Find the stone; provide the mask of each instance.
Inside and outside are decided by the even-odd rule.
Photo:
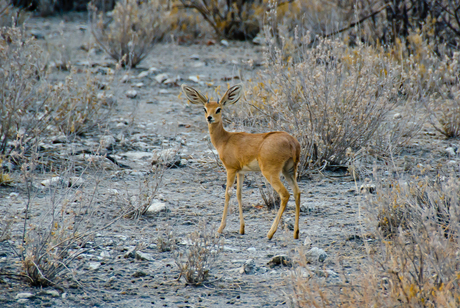
[[[137,83],[133,85],[134,87],[141,88],[144,86],[144,83],[140,82],[141,83]]]
[[[147,160],[152,158],[155,154],[147,152],[135,151],[128,151],[130,152],[121,153],[120,156],[127,159],[132,160]]]
[[[135,251],[135,258],[136,260],[147,261],[154,261],[154,259],[150,254],[138,251]]]
[[[148,71],[144,71],[140,73],[137,77],[139,79],[141,79],[146,77],[151,73]]]
[[[304,241],[303,245],[307,247],[311,247],[312,245],[312,240],[310,239],[311,238],[307,236]]]
[[[89,262],[88,267],[88,269],[93,270],[97,270],[101,265],[101,263],[97,262]]]
[[[83,185],[85,181],[80,177],[70,177],[68,182],[68,186],[70,187],[74,187]]]
[[[112,146],[116,145],[116,139],[111,135],[105,135],[107,136],[102,136],[99,141],[100,141],[101,146],[108,149],[114,147]]]
[[[315,262],[319,261],[320,262],[324,262],[328,255],[327,254],[324,250],[317,247],[314,247],[310,249],[305,255],[307,262]]]
[[[394,113],[393,119],[398,119],[402,118],[402,117],[401,113],[396,113],[395,115]]]
[[[373,184],[364,184],[360,186],[360,192],[363,193],[367,193],[374,194],[376,191],[376,186]]]
[[[136,90],[129,90],[126,92],[126,96],[131,99],[132,99],[136,98],[138,94]]]
[[[445,152],[450,156],[454,156],[458,155],[456,153],[456,149],[452,147],[449,147],[445,149]]]
[[[162,83],[170,77],[165,73],[162,74],[159,74],[154,77],[154,78],[158,83]]]
[[[54,290],[45,290],[44,293],[45,294],[49,295],[53,297],[60,297],[60,295],[58,291]]]
[[[148,276],[147,275],[145,272],[138,270],[140,271],[136,271],[132,276],[136,278]]]
[[[16,299],[29,299],[34,297],[34,294],[29,292],[25,292],[21,293],[18,293],[15,298]]]
[[[50,187],[55,186],[59,184],[62,184],[63,180],[61,177],[57,176],[43,181],[40,184],[45,187]]]
[[[147,210],[147,213],[151,214],[156,213],[158,213],[162,211],[166,210],[166,205],[165,203],[158,200],[154,199],[151,204]]]
[[[135,253],[136,247],[134,246],[129,246],[125,249],[128,251],[124,254],[124,258],[135,258],[136,254]]]
[[[166,166],[167,167],[175,167],[180,166],[181,157],[180,156],[177,149],[169,148],[171,149],[167,149],[161,150],[155,153],[152,160],[152,165],[162,164]]]
[[[190,56],[190,59],[193,60],[199,60],[200,57],[198,56],[200,55],[194,54]]]
[[[226,47],[230,46],[229,45],[229,42],[226,40],[222,40],[221,39],[220,44]]]
[[[120,81],[123,83],[125,83],[129,81],[131,77],[127,74],[123,76]]]
[[[276,255],[278,256],[274,256],[267,264],[270,268],[272,268],[279,265],[283,266],[290,267],[292,266],[292,262],[290,258],[286,255]]]
[[[34,29],[30,30],[31,37],[32,36],[36,39],[40,40],[43,39],[43,40],[45,39],[45,35],[41,32],[39,30]]]
[[[256,272],[256,268],[255,261],[252,259],[250,259],[246,261],[240,270],[240,273],[242,274],[246,274],[248,275],[253,274]]]

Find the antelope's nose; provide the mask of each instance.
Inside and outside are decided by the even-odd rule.
[[[212,119],[212,116],[208,116],[207,119],[208,121],[212,121],[213,117]]]

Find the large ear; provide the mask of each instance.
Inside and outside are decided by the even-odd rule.
[[[220,104],[224,106],[228,104],[233,104],[237,102],[241,97],[243,93],[243,88],[242,84],[238,84],[229,88],[220,101]]]
[[[190,102],[190,103],[195,104],[203,104],[203,105],[207,103],[207,101],[209,100],[196,90],[191,87],[184,84],[181,87],[185,95]]]

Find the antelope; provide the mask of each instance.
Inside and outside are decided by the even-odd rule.
[[[300,191],[296,179],[300,153],[300,145],[296,138],[285,132],[279,131],[255,134],[243,132],[229,132],[224,129],[222,121],[222,112],[224,108],[239,101],[242,95],[243,89],[242,85],[236,85],[229,88],[221,99],[216,101],[210,101],[198,91],[186,85],[182,85],[182,89],[187,99],[193,104],[203,104],[211,140],[218,153],[227,173],[224,209],[221,223],[218,232],[222,233],[226,225],[227,212],[230,199],[230,189],[234,186],[235,176],[237,180],[237,198],[239,206],[240,234],[244,234],[245,230],[241,194],[244,177],[247,172],[260,172],[280,196],[281,202],[277,215],[267,235],[268,239],[272,238],[278,227],[279,222],[288,202],[290,195],[280,179],[281,172],[293,190],[296,204],[294,235],[294,239],[299,239]]]

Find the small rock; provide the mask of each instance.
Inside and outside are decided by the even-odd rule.
[[[24,304],[28,303],[29,299],[25,298],[27,299],[22,298],[24,299],[18,299],[17,302],[19,304]]]
[[[42,186],[47,187],[55,186],[63,182],[63,179],[61,177],[57,176],[49,179],[45,180],[40,183]]]
[[[394,113],[393,119],[398,119],[402,118],[402,115],[400,113],[396,113],[395,115]]]
[[[226,47],[230,46],[229,45],[229,42],[226,40],[222,40],[221,39],[220,44]]]
[[[172,149],[167,149],[156,152],[153,157],[152,161],[152,165],[163,164],[167,167],[176,167],[180,166],[181,158],[179,154],[177,149],[174,149],[170,148]]]
[[[36,39],[45,39],[45,35],[38,30],[34,29],[30,30],[31,37],[32,36]]]
[[[157,73],[159,71],[156,67],[153,67],[149,68],[148,73],[149,71],[149,74]]]
[[[248,259],[250,260],[247,260],[240,270],[240,273],[243,274],[253,274],[256,272],[256,268],[255,261],[252,259]]]
[[[272,268],[278,265],[289,267],[290,267],[292,266],[292,262],[290,258],[288,256],[284,255],[276,255],[278,256],[274,256],[267,264],[270,268]]]
[[[146,261],[153,261],[154,259],[150,254],[138,251],[135,252],[135,257],[137,260]]]
[[[363,193],[367,193],[374,194],[376,192],[376,188],[374,184],[364,184],[360,186],[360,192]]]
[[[127,252],[124,254],[124,258],[135,258],[135,253],[136,247],[134,246],[130,246],[126,248]]]
[[[71,187],[82,186],[80,185],[84,184],[84,179],[83,179],[80,177],[70,177],[69,179],[68,186]]]
[[[45,294],[49,295],[53,297],[60,297],[60,295],[58,291],[54,290],[45,290],[44,293]]]
[[[138,270],[140,271],[136,271],[132,276],[136,278],[148,276],[147,275],[145,272]]]
[[[450,156],[456,156],[456,149],[452,147],[449,147],[445,149],[445,152]]]
[[[123,76],[120,81],[123,83],[125,83],[129,81],[130,77],[127,73],[126,75]]]
[[[324,250],[317,247],[312,247],[305,255],[307,262],[314,262],[318,261],[320,262],[324,262],[328,255],[327,254]]]
[[[105,250],[101,252],[100,255],[102,258],[108,258],[110,257],[110,253],[109,251],[105,251]],[[107,246],[109,245],[104,245]]]
[[[88,269],[93,270],[97,270],[101,265],[101,263],[97,262],[89,262],[88,267]]]
[[[247,249],[247,251],[254,252],[256,251],[256,248],[255,247],[251,247]]]
[[[144,86],[144,83],[140,82],[141,83],[137,83],[133,85],[134,87],[141,88]]]
[[[16,299],[29,299],[35,296],[34,295],[33,293],[26,292],[22,292],[24,293],[18,293],[15,298]]]
[[[116,145],[116,139],[111,135],[106,135],[108,136],[103,136],[100,138],[100,142],[101,146],[108,149],[114,147],[112,146]]]
[[[252,40],[253,44],[258,45],[264,45],[266,41],[265,38],[263,31],[260,31],[254,39]]]
[[[162,83],[170,77],[165,73],[162,74],[159,74],[155,76],[155,80],[159,83]]]
[[[147,210],[147,213],[151,214],[158,213],[165,210],[166,209],[166,205],[165,203],[158,200],[154,199],[151,204]]]
[[[135,151],[130,151],[128,152],[122,153],[119,155],[123,158],[131,160],[146,160],[150,159],[155,156],[155,154],[147,152]]]
[[[198,56],[200,55],[194,54],[190,56],[190,59],[193,60],[199,60],[200,57]]]
[[[191,76],[190,77],[189,75],[188,80],[192,81],[196,83],[199,83],[200,82],[200,78],[201,78],[204,76],[196,75],[197,76],[193,75]]]
[[[129,98],[133,99],[137,97],[138,94],[136,90],[130,90],[126,92],[126,96]]]
[[[311,247],[312,245],[312,240],[310,239],[311,238],[307,236],[304,241],[303,245],[307,247]]]
[[[139,79],[140,79],[144,78],[148,76],[150,72],[148,71],[143,71],[145,72],[141,72],[137,77]]]

